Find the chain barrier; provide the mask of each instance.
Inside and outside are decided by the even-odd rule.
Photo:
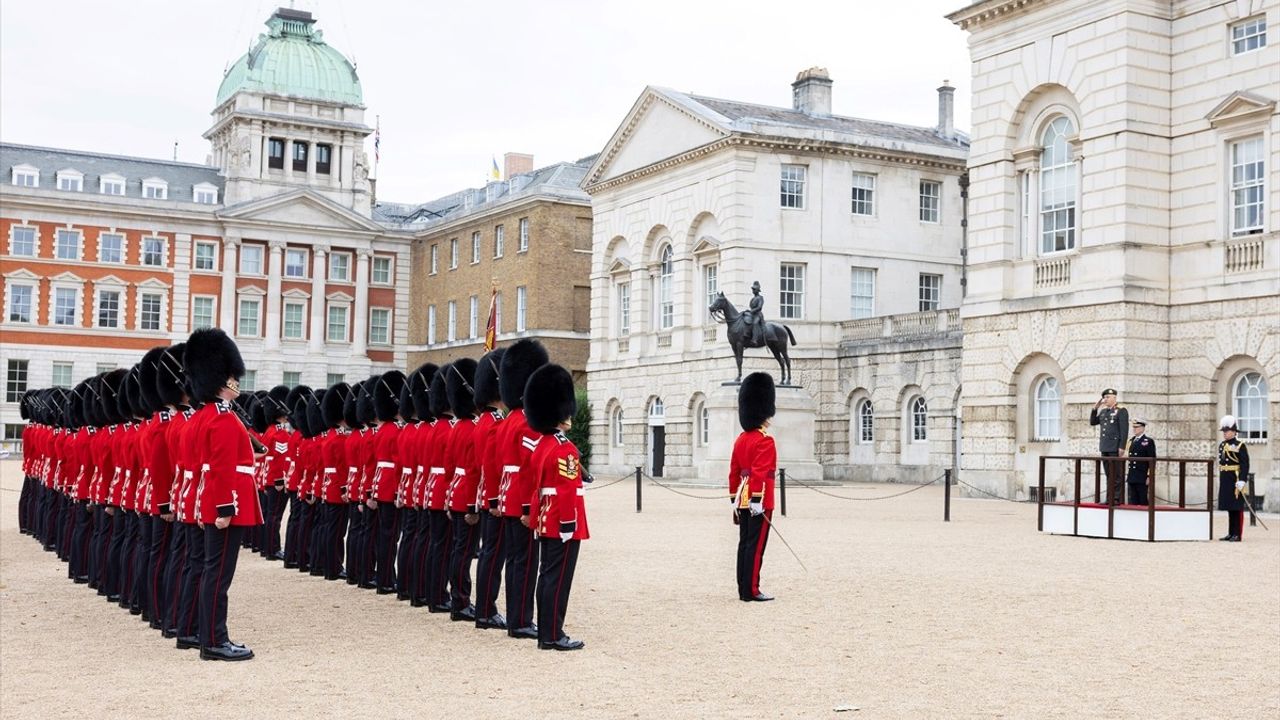
[[[945,474],[925,483],[917,484],[907,490],[884,496],[876,497],[855,497],[845,496],[829,492],[794,478],[788,477],[787,483],[794,483],[828,497],[845,500],[854,501],[874,501],[890,499],[900,497],[917,491],[924,488],[935,484],[942,480],[945,476]]]
[[[612,486],[627,480],[634,479],[634,474],[628,474],[606,482],[598,484],[596,482],[588,483],[585,488],[586,491],[598,490]]]
[[[1029,499],[1027,500],[1016,500],[1000,496],[977,487],[966,482],[956,477],[955,479],[957,483],[992,498],[1008,502],[1019,504],[1026,504],[1034,502]]]
[[[669,486],[644,472],[642,476],[654,484],[675,494],[694,499],[717,500],[726,500],[731,499],[727,493],[711,496],[688,493]]]

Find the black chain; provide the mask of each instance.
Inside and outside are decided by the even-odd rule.
[[[716,500],[726,500],[731,499],[727,493],[713,496],[699,495],[681,491],[669,486],[646,474],[642,476],[660,487],[678,495],[695,499]]]
[[[921,489],[935,484],[944,478],[945,474],[926,483],[916,484],[907,490],[889,495],[877,497],[853,497],[840,495],[826,491],[797,479],[792,478],[788,478],[787,483],[795,482],[801,486],[814,491],[822,495],[838,499],[853,501],[873,501],[890,499],[903,496],[917,491]]]
[[[956,482],[989,497],[996,499],[1019,504],[1025,504],[1031,502],[1030,500],[1022,501],[1006,498],[995,494],[982,489],[956,478]]]
[[[601,484],[591,483],[584,488],[588,491],[603,489],[635,477],[633,474],[628,474]]]

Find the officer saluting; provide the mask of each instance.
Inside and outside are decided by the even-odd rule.
[[[1105,457],[1116,457],[1124,447],[1129,421],[1127,409],[1117,404],[1117,391],[1112,388],[1106,388],[1090,413],[1090,426],[1100,426],[1099,445],[1100,454]],[[1122,464],[1114,461],[1103,461],[1109,488],[1109,498],[1114,497],[1116,502],[1123,502],[1123,489],[1120,485]]]
[[[1127,470],[1128,502],[1133,505],[1148,505],[1148,496],[1149,478],[1154,476],[1151,466],[1155,463],[1129,461]],[[1156,458],[1157,453],[1155,440],[1145,434],[1146,424],[1144,420],[1135,418],[1132,422],[1132,435],[1128,441],[1126,455],[1131,458],[1136,457]]]
[[[1218,445],[1219,483],[1218,509],[1227,511],[1229,520],[1228,535],[1219,539],[1223,541],[1240,542],[1242,538],[1243,517],[1245,508],[1245,502],[1242,496],[1245,491],[1245,480],[1248,476],[1250,463],[1247,447],[1237,436],[1238,430],[1236,418],[1230,414],[1221,419],[1219,425],[1224,438]]]
[[[765,373],[752,373],[742,381],[739,392],[739,420],[743,431],[736,440],[732,454],[729,478],[729,492],[740,534],[737,557],[737,578],[739,597],[743,602],[774,600],[759,590],[759,573],[768,537],[768,529],[774,505],[774,488],[776,469],[776,449],[774,439],[767,432],[769,421],[777,412],[773,377]]]

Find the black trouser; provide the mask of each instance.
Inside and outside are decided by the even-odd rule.
[[[69,563],[73,546],[72,542],[76,520],[77,504],[69,497],[63,495],[60,500],[59,525],[59,538],[57,550],[58,557],[68,563],[68,577],[74,577],[71,571]]]
[[[443,606],[449,604],[449,598],[447,585],[449,556],[451,547],[451,523],[446,510],[427,510],[430,537],[426,557],[425,599],[430,606]]]
[[[57,534],[57,512],[59,504],[60,493],[47,487],[45,494],[46,499],[42,513],[43,531],[42,541],[45,550],[56,550]]]
[[[768,538],[767,522],[771,522],[772,510],[767,510],[762,514],[752,516],[749,510],[738,510],[739,540],[737,558],[737,581],[740,600],[749,600],[759,593],[759,574]]]
[[[130,610],[137,609],[147,613],[149,609],[147,586],[148,572],[148,561],[151,550],[150,538],[152,525],[151,516],[137,511],[134,515],[135,529],[135,537],[132,558],[133,567],[131,575],[132,579],[132,587],[130,599]]]
[[[163,630],[165,620],[168,616],[166,612],[167,607],[164,581],[172,535],[173,524],[156,515],[149,518],[151,524],[150,539],[150,550],[148,554],[145,581],[149,616],[153,622],[160,623]]]
[[[326,511],[326,503],[322,500],[317,498],[311,509],[313,519],[311,523],[311,539],[309,545],[309,557],[310,574],[319,576],[324,574],[328,563],[331,548],[326,541],[330,532],[331,518]]]
[[[1128,482],[1128,504],[1135,505],[1148,505],[1147,484],[1145,477],[1143,480],[1136,482]]]
[[[360,584],[366,587],[377,587],[378,560],[377,556],[378,534],[380,511],[369,507],[365,501],[363,512],[363,518],[361,537],[359,541],[362,560],[362,576]]]
[[[505,569],[507,623],[509,631],[533,625],[534,597],[538,559],[538,547],[532,531],[523,525],[519,517],[504,517],[502,521],[504,530],[506,550]]]
[[[345,503],[325,503],[322,511],[326,516],[324,541],[326,546],[325,553],[325,561],[323,568],[325,578],[331,580],[339,578],[343,570],[344,550],[344,538],[347,531],[347,507]]]
[[[429,604],[428,581],[428,565],[427,558],[431,537],[430,510],[423,508],[418,510],[418,520],[410,555],[414,567],[412,597],[425,604]]]
[[[359,550],[359,539],[363,530],[364,514],[361,510],[363,503],[353,501],[349,503],[346,510],[348,518],[348,528],[346,537],[347,579],[347,584],[357,584],[362,581],[363,565],[363,556]]]
[[[500,590],[505,559],[504,548],[504,537],[502,520],[483,509],[480,513],[480,530],[481,540],[478,555],[475,592],[476,618],[487,619],[497,614],[496,600]]]
[[[32,497],[34,493],[33,486],[33,477],[25,473],[18,503],[19,529],[21,533],[26,533],[30,528],[29,516]]]
[[[262,545],[263,555],[272,556],[281,551],[281,541],[280,534],[287,501],[287,495],[283,490],[273,486],[265,491],[266,505],[267,509],[264,516],[265,520],[263,527],[264,538]]]
[[[537,580],[537,613],[538,639],[540,643],[553,643],[565,636],[563,626],[581,542],[577,540],[562,541],[558,538],[543,538],[539,540],[541,554],[541,562]]]
[[[170,523],[170,544],[164,570],[163,589],[165,613],[162,617],[162,630],[177,630],[180,619],[178,609],[181,604],[181,597],[189,554],[187,544],[189,537],[188,524],[176,522]]]
[[[285,565],[296,566],[299,560],[299,553],[298,536],[301,524],[302,504],[297,491],[286,491],[289,514],[285,531],[284,559]]]
[[[376,561],[377,583],[380,589],[389,590],[394,588],[396,580],[395,565],[399,527],[399,512],[392,501],[379,501],[377,513]]]
[[[471,605],[471,565],[476,553],[480,531],[479,524],[470,524],[466,522],[466,513],[459,511],[452,511],[452,545],[449,564],[450,602],[451,610],[462,611]]]
[[[99,594],[105,595],[106,559],[112,525],[112,516],[107,513],[105,505],[96,505],[93,510],[93,531],[90,537],[88,563],[90,579],[90,584],[98,590]]]
[[[226,623],[228,591],[235,573],[241,542],[245,533],[245,527],[233,525],[224,530],[219,530],[211,523],[205,525],[202,538],[204,563],[199,595],[199,642],[202,647],[214,647],[229,641]]]
[[[87,502],[82,500],[73,503],[75,520],[72,537],[70,567],[73,578],[87,577],[88,573],[88,562],[89,542],[92,534],[93,516],[88,507]]]
[[[1238,511],[1228,511],[1228,535],[1237,538],[1242,538],[1244,510]]]
[[[1110,503],[1112,497],[1117,505],[1124,502],[1124,462],[1117,460],[1103,460],[1102,463],[1107,481],[1108,494],[1106,502]],[[1105,451],[1100,453],[1105,458],[1118,457],[1118,451]]]
[[[419,523],[426,522],[427,518],[425,512],[407,506],[400,509],[401,524],[397,556],[398,596],[402,599],[412,599],[417,586],[416,577],[419,565],[413,553]]]
[[[108,596],[120,594],[122,585],[122,549],[127,531],[126,524],[126,513],[122,507],[113,507],[113,513],[110,517],[111,525],[110,541],[107,545],[105,563],[105,574],[104,583]]]
[[[136,588],[135,559],[138,537],[138,517],[136,512],[122,508],[116,512],[123,514],[124,539],[121,544],[119,560],[120,566],[120,581],[118,591],[121,597],[120,604],[126,608],[134,604],[134,592]]]
[[[314,558],[314,549],[311,542],[316,521],[316,505],[314,501],[310,502],[300,494],[300,519],[298,531],[298,569],[302,571],[309,571]]]
[[[179,636],[185,637],[197,634],[199,627],[198,617],[203,574],[206,568],[206,544],[203,530],[196,523],[182,525],[187,535],[187,561],[181,584],[181,590],[177,606],[175,610],[177,619],[176,626]]]

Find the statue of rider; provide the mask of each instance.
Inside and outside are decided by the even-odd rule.
[[[763,311],[764,299],[761,294],[760,282],[754,281],[751,287],[753,296],[747,309],[743,311],[743,322],[749,330],[749,346],[756,347],[764,346],[764,324]]]

